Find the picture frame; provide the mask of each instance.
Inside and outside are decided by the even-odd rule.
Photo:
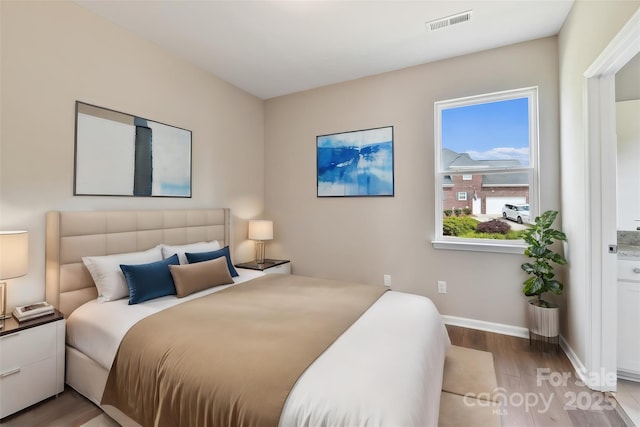
[[[381,127],[322,135],[316,136],[317,193],[317,197],[394,197],[394,126]]]
[[[74,196],[184,197],[189,199],[192,195],[192,131],[79,101],[76,102],[74,174]]]

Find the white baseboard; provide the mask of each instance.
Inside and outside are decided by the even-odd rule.
[[[603,371],[597,372],[590,372],[563,337],[561,336],[560,344],[562,349],[567,356],[575,371],[578,377],[586,386],[595,391],[608,392],[615,392],[615,383],[610,382],[608,375],[605,375]],[[625,378],[620,376],[618,371],[618,378]]]
[[[560,346],[566,355],[573,367],[576,372],[576,374],[582,382],[590,388],[594,389],[593,384],[590,384],[589,377],[587,373],[587,369],[583,363],[572,348],[566,341],[563,336],[560,336]]]
[[[529,337],[529,332],[527,328],[520,327],[509,325],[478,320],[446,315],[442,315],[445,324],[479,330],[528,339]]]
[[[640,374],[633,372],[627,371],[620,369],[618,370],[617,371],[617,375],[619,379],[622,379],[636,382],[640,382]]]

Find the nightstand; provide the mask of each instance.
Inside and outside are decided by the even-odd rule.
[[[267,274],[291,274],[291,264],[290,260],[265,259],[265,263],[259,264],[254,261],[245,263],[236,264],[235,266],[239,268],[244,268],[248,269],[261,271]]]
[[[4,327],[0,332],[0,419],[5,417],[40,401],[62,392],[64,388],[65,338],[65,321],[63,315],[56,310],[54,313],[32,320],[20,323],[13,317],[4,321]]]

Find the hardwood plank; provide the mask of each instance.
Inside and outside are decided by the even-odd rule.
[[[478,330],[470,329],[465,329],[463,337],[462,346],[478,350],[484,351],[488,351],[487,342],[487,332]]]
[[[618,413],[614,410],[615,411],[603,411],[604,414],[606,418],[609,421],[609,425],[613,427],[626,427],[625,423]]]
[[[517,357],[514,357],[514,351],[512,343],[512,337],[498,334],[489,334],[487,338],[488,351],[492,352],[494,360],[494,366],[497,374],[499,373],[512,376],[518,375],[519,371]]]
[[[618,418],[612,418],[600,411],[591,411],[576,409],[567,412],[572,421],[574,426],[595,427],[625,427],[624,423]]]
[[[534,421],[530,411],[527,411],[524,405],[513,404],[508,397],[518,392],[523,394],[527,392],[519,377],[496,372],[497,382],[500,389],[500,403],[502,423],[503,427],[535,427]]]
[[[46,400],[17,413],[3,419],[0,423],[3,427],[40,427],[44,426],[59,427],[77,427],[98,415],[102,412],[98,407],[69,387],[66,387],[63,393],[58,396]]]
[[[530,408],[536,427],[549,426],[569,426],[573,425],[565,409],[563,402],[556,395],[554,387],[548,382],[541,381],[535,376],[526,375],[521,377],[527,390],[529,390],[529,396],[537,396],[540,400],[535,402],[537,403]]]
[[[465,329],[461,327],[449,325],[445,325],[447,330],[452,344],[455,345],[462,346],[463,338]]]

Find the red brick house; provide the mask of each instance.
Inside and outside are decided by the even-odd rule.
[[[529,203],[529,186],[527,172],[496,174],[480,174],[476,171],[483,168],[522,167],[519,161],[514,159],[506,160],[474,160],[466,153],[457,153],[448,149],[443,149],[442,154],[443,167],[453,171],[462,172],[466,169],[475,172],[467,174],[454,174],[445,176],[443,186],[443,209],[470,209],[473,214],[481,215],[500,215],[502,206],[506,203]]]

